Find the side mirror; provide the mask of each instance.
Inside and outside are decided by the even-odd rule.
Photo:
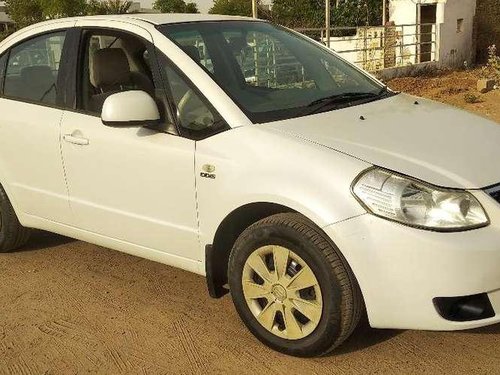
[[[114,127],[149,126],[157,125],[160,121],[160,115],[157,104],[150,95],[143,91],[134,90],[130,91],[122,92],[111,95],[105,100],[101,116],[102,121],[105,125]]]

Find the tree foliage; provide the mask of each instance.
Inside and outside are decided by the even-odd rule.
[[[115,14],[128,13],[133,1],[123,0],[6,0],[7,11],[16,24],[17,29],[46,19],[87,14]],[[323,27],[325,16],[325,0],[274,0],[271,12],[267,11],[258,0],[259,17],[270,19],[280,24],[290,27]],[[338,0],[339,8],[335,7],[337,0],[332,0],[332,26],[350,26],[381,25],[382,0]],[[252,16],[252,0],[214,0],[214,4],[208,13],[217,14]],[[165,13],[199,13],[196,3],[183,0],[156,0],[153,7]]]
[[[0,42],[14,32],[13,28],[12,30],[4,31],[0,32]]]
[[[132,4],[132,1],[116,0],[107,0],[103,1],[97,0],[6,0],[6,9],[8,14],[16,24],[17,29],[48,19],[76,16],[90,14],[119,14],[128,12]]]
[[[378,26],[382,24],[382,18],[383,0],[340,0],[339,6],[338,8],[332,7],[332,26]]]
[[[123,14],[127,13],[132,5],[132,1],[116,0],[107,0],[103,1],[97,0],[89,0],[86,6],[86,10],[87,14],[91,15],[110,14]],[[68,1],[64,0],[62,1]]]
[[[188,3],[186,3],[186,12],[184,13],[200,13],[198,7],[196,3],[192,2]]]
[[[259,18],[270,18],[275,22],[290,27],[297,27],[310,28],[323,27],[325,23],[325,0],[274,0],[271,13],[267,12],[262,6],[259,0]],[[331,14],[332,26],[351,26],[380,25],[382,21],[382,0],[338,0],[338,8],[336,6],[337,0],[331,0],[332,7]],[[214,0],[214,4],[208,13],[217,14],[252,16],[252,2],[249,0]]]
[[[285,26],[294,28],[301,27],[307,27],[311,28],[324,26],[325,12],[325,0],[274,0],[272,10],[272,20],[277,23]]]
[[[16,27],[21,28],[40,21],[44,20],[44,12],[41,1],[37,0],[6,0],[5,2],[6,10],[12,20],[16,23]]]
[[[153,8],[158,10],[164,13],[199,13],[199,11],[196,3],[192,2],[187,3],[183,0],[156,0],[153,5]]]
[[[225,15],[246,16],[252,16],[252,0],[214,0],[214,3],[212,7],[209,11],[210,14],[221,14]],[[259,0],[258,4],[260,7],[260,0]]]
[[[86,14],[86,10],[87,4],[86,0],[39,0],[42,10],[44,17],[45,18],[70,17],[84,15]]]

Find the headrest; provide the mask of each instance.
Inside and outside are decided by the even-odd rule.
[[[249,46],[248,45],[246,38],[237,36],[234,36],[227,39],[228,43],[230,47],[234,52],[239,53],[245,48]]]
[[[34,66],[26,67],[21,70],[21,79],[26,82],[32,85],[40,85],[42,86],[47,85],[47,88],[54,83],[54,77],[52,73],[52,69],[48,66],[42,66]]]
[[[198,63],[202,62],[201,61],[201,57],[199,51],[197,47],[192,45],[185,45],[181,46],[182,50],[187,54],[194,60]]]
[[[108,86],[123,84],[128,83],[130,76],[130,68],[128,60],[123,50],[118,48],[108,48],[104,49],[101,49],[95,52],[91,60],[90,79],[92,84],[96,87],[100,88]]]

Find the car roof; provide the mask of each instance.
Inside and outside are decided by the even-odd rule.
[[[22,29],[8,37],[0,42],[0,50],[12,40],[22,35],[27,36],[36,34],[41,27],[49,30],[61,23],[72,21],[76,22],[85,20],[89,21],[96,20],[102,21],[103,20],[119,20],[144,26],[144,23],[155,26],[159,25],[180,23],[201,22],[240,21],[263,21],[255,18],[235,16],[200,14],[154,13],[156,14],[138,13],[136,14],[110,15],[82,16],[67,18],[62,18],[49,20],[35,24]]]
[[[149,14],[142,14],[130,14],[115,16],[125,18],[140,20],[157,25],[176,23],[194,22],[209,21],[217,21],[244,20],[257,21],[255,19],[247,17],[235,16],[219,15],[201,14],[179,14],[175,13]]]
[[[160,13],[140,13],[134,14],[110,15],[82,16],[78,17],[55,19],[52,22],[58,22],[70,19],[79,20],[107,20],[105,19],[114,20],[141,21],[156,25],[179,23],[198,22],[210,21],[214,22],[219,21],[260,21],[253,18],[247,17],[221,15],[199,14]],[[44,23],[52,23],[49,20]]]

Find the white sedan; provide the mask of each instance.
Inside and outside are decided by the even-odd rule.
[[[0,43],[0,252],[8,252],[24,245],[32,227],[58,233],[205,275],[210,295],[218,298],[230,291],[239,316],[256,337],[274,349],[296,356],[320,356],[334,349],[350,336],[365,312],[372,327],[457,331],[500,322],[500,167],[500,125],[451,107],[393,92],[327,48],[295,32],[261,21],[236,17],[160,14],[86,17],[50,21],[21,30]]]

